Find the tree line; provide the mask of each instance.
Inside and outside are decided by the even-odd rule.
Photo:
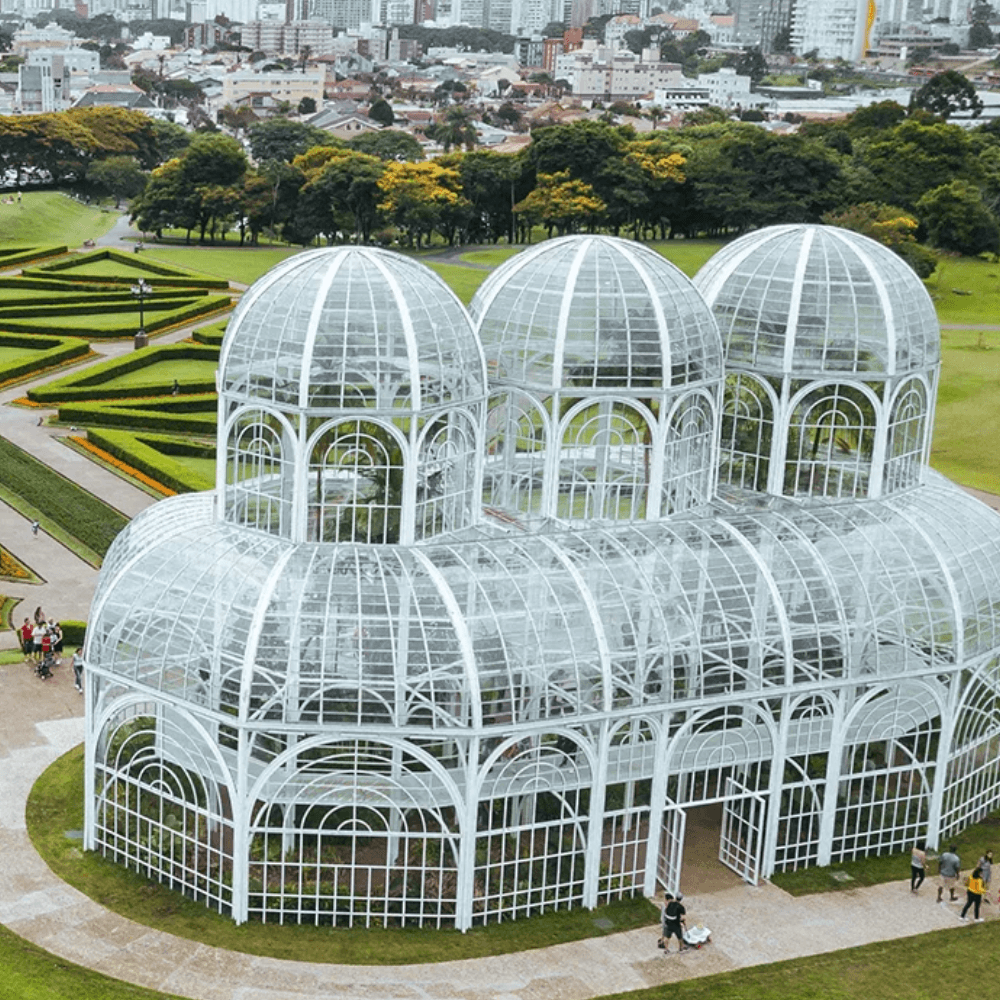
[[[436,125],[436,138],[451,151],[428,162],[413,137],[389,129],[342,142],[307,124],[277,118],[246,129],[251,158],[238,140],[218,133],[189,133],[116,108],[0,118],[0,165],[23,180],[39,170],[56,181],[132,198],[131,213],[143,231],[183,230],[191,238],[208,239],[237,232],[240,240],[257,241],[263,233],[305,245],[318,240],[422,244],[435,235],[451,242],[524,242],[539,225],[550,234],[601,230],[638,239],[734,235],[769,223],[833,221],[866,231],[897,247],[920,270],[933,266],[921,242],[960,253],[1000,252],[1000,128],[995,122],[967,130],[921,108],[887,102],[860,109],[839,122],[806,124],[792,135],[696,112],[682,128],[638,134],[631,125],[589,120],[535,128],[531,145],[515,156],[477,148],[462,115],[446,116]]]

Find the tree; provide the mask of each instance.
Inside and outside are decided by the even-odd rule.
[[[423,147],[412,135],[395,129],[388,128],[375,132],[362,133],[348,141],[348,148],[376,157],[383,161],[407,161],[414,162],[424,159]]]
[[[467,238],[473,241],[498,241],[504,234],[512,244],[515,238],[513,208],[519,198],[528,193],[528,186],[525,180],[526,166],[522,156],[512,156],[484,150],[475,151],[438,158],[438,162],[447,165],[449,160],[453,160],[460,174],[463,194],[470,205]]]
[[[94,161],[87,169],[86,178],[89,182],[105,190],[115,198],[117,209],[122,198],[131,199],[140,194],[145,187],[147,179],[135,158],[126,156],[114,156]]]
[[[295,228],[300,237],[311,238],[322,232],[331,241],[338,232],[353,232],[355,241],[367,242],[378,218],[379,181],[385,169],[385,164],[376,157],[349,150],[337,150],[335,155],[320,169],[307,175],[307,182],[300,191],[296,211]]]
[[[436,162],[402,163],[388,163],[377,185],[382,196],[379,206],[393,222],[407,234],[408,241],[419,249],[424,237],[429,238],[432,232],[439,231],[451,244],[459,227],[467,220],[470,206],[463,194],[459,171]]]
[[[967,44],[969,49],[981,49],[993,47],[994,42],[994,35],[987,23],[980,21],[975,21],[970,27]]]
[[[592,229],[606,212],[606,205],[589,184],[571,178],[568,170],[552,174],[539,174],[537,185],[531,193],[514,207],[514,211],[520,215],[528,226],[540,223],[546,226],[550,237],[554,227],[560,235],[575,232],[585,223]]]
[[[937,74],[912,93],[909,104],[910,114],[921,109],[945,119],[957,113],[971,112],[971,117],[978,117],[983,109],[983,102],[978,96],[974,85],[962,74],[955,70],[948,70]]]
[[[192,187],[200,185],[212,185],[227,186],[241,183],[248,167],[246,156],[241,145],[234,139],[227,136],[211,134],[202,134],[194,138],[181,160],[185,178]]]
[[[446,153],[452,146],[463,146],[470,151],[477,144],[478,138],[471,114],[466,108],[460,105],[456,105],[448,108],[434,130],[434,139],[443,147]]]
[[[199,199],[195,191],[186,181],[181,159],[176,157],[153,171],[143,193],[131,203],[131,221],[135,222],[142,232],[154,232],[159,236],[165,228],[182,228],[190,232],[198,223]]]
[[[300,115],[308,115],[315,114],[317,110],[316,102],[314,98],[307,96],[298,101],[297,112]]]
[[[368,117],[372,120],[384,126],[391,126],[394,122],[394,115],[391,107],[387,101],[383,98],[379,98],[373,102],[368,112]]]
[[[995,216],[987,209],[978,187],[962,180],[956,180],[932,190],[923,195],[916,205],[918,214],[932,244],[946,250],[950,250],[966,256],[975,256],[985,252],[1000,254],[1000,227]]]
[[[906,110],[897,102],[893,100],[886,100],[857,109],[846,117],[844,124],[849,133],[856,135],[887,131],[895,127],[906,118]]]
[[[780,54],[786,54],[792,52],[791,29],[790,25],[786,25],[778,30],[772,40],[771,51]]]
[[[191,140],[191,134],[181,126],[173,122],[153,118],[152,125],[156,151],[156,162],[161,163],[183,154]]]
[[[899,205],[908,210],[913,210],[918,200],[925,192],[958,178],[976,181],[980,175],[973,144],[968,133],[962,127],[941,122],[926,124],[910,117],[888,133],[876,137],[861,148],[855,158],[858,165],[868,173],[868,199]]]
[[[829,213],[821,220],[826,224],[848,229],[865,235],[890,248],[910,264],[919,277],[928,278],[937,267],[937,259],[934,253],[916,241],[916,234],[920,224],[916,218],[899,207],[871,202],[852,205],[841,213]]]
[[[770,68],[758,45],[744,51],[736,63],[736,72],[741,75],[750,77],[753,86],[759,84],[768,73]]]
[[[259,163],[270,161],[290,162],[297,156],[316,146],[323,146],[338,142],[322,129],[304,123],[282,118],[273,118],[266,121],[258,122],[249,127],[247,134],[252,156]]]

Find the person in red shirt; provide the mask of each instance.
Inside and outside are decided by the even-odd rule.
[[[23,651],[26,657],[30,658],[32,651],[32,645],[33,641],[32,636],[33,629],[30,622],[29,618],[26,617],[23,624],[19,630],[19,635]]]

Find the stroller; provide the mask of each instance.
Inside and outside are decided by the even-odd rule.
[[[52,669],[56,662],[54,655],[51,650],[45,652],[42,659],[36,663],[35,672],[38,677],[43,680],[48,680],[53,676]]]
[[[701,925],[695,925],[684,930],[684,942],[689,948],[699,949],[704,945],[711,942],[711,930]]]

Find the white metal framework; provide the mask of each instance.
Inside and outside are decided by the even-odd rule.
[[[466,927],[562,907],[589,906],[679,883],[688,809],[713,802],[720,807],[719,858],[745,878],[936,841],[1000,805],[1000,518],[925,466],[938,362],[934,310],[920,282],[889,252],[855,235],[802,225],[758,232],[720,252],[693,284],[647,248],[602,236],[556,240],[511,259],[486,282],[468,315],[436,276],[405,257],[358,248],[305,252],[280,265],[248,291],[229,326],[220,364],[219,474],[215,492],[167,499],[136,519],[114,544],[103,567],[87,637],[87,845],[243,921]]]

